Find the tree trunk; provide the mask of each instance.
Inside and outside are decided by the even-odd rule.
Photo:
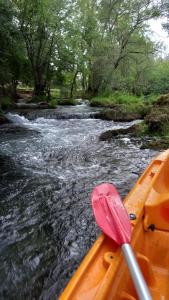
[[[88,85],[87,92],[89,97],[92,97],[97,95],[99,90],[100,82],[100,80],[98,80],[96,65],[95,65],[91,63],[89,65],[90,67],[90,71],[88,81]]]
[[[75,86],[77,74],[78,74],[78,70],[77,70],[74,75],[71,86],[70,95],[70,99],[74,98],[73,97],[74,86]]]
[[[18,82],[17,80],[12,80],[12,97],[14,100],[18,98],[17,92],[17,88]]]
[[[38,97],[43,96],[45,95],[46,85],[45,83],[39,82],[35,82],[34,85],[34,90],[33,95]]]

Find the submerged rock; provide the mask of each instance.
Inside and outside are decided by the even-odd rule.
[[[31,103],[19,102],[21,103],[16,103],[16,108],[21,109],[44,109],[42,108],[46,109],[50,107],[49,106],[47,102]]]

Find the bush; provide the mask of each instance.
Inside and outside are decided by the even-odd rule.
[[[34,95],[32,98],[31,102],[35,103],[44,102],[48,102],[48,97],[46,95],[38,96]]]
[[[9,108],[12,104],[12,98],[9,96],[3,96],[0,100],[0,109],[5,110]]]
[[[77,101],[76,100],[72,98],[67,98],[69,99],[60,99],[56,102],[60,105],[73,105],[73,106],[77,104]]]
[[[112,107],[115,103],[115,98],[114,100],[112,96],[106,96],[108,97],[103,96],[99,96],[97,97],[93,97],[90,101],[90,105],[93,107],[97,106],[108,107]]]
[[[136,125],[135,125],[137,129],[136,131],[136,135],[141,137],[147,135],[149,133],[148,130],[148,125],[144,122],[146,121],[142,121],[142,122]]]
[[[150,133],[157,134],[165,135],[168,129],[169,125],[169,109],[167,108],[168,107],[159,109],[154,107],[153,107],[149,114],[146,116],[145,121],[148,126],[149,130]]]
[[[57,104],[57,99],[53,98],[52,98],[49,103],[48,106],[49,104],[49,108],[56,108]]]
[[[155,105],[156,103],[156,105],[161,107],[162,106],[169,106],[169,94],[163,94],[165,95],[160,95],[157,99]]]
[[[51,89],[50,93],[51,91],[51,97],[53,98],[57,98],[57,100],[60,96],[60,89]]]

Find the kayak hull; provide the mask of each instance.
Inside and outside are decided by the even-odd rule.
[[[153,160],[125,199],[125,206],[129,214],[133,214],[137,217],[131,221],[132,227],[132,239],[131,244],[134,251],[143,274],[151,293],[153,299],[158,300],[165,300],[169,299],[169,205],[169,149]],[[138,299],[126,264],[119,248],[110,238],[102,234],[94,244],[82,262],[58,300],[134,300]]]

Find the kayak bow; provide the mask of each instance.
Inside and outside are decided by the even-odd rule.
[[[169,298],[169,203],[169,149],[154,159],[137,182],[124,201],[127,211],[131,218],[132,234],[131,244],[136,256],[146,282],[150,290],[153,300],[168,300]],[[134,300],[138,299],[131,277],[124,259],[118,246],[114,243],[110,237],[102,234],[97,240],[92,247],[73,276],[58,300]]]

